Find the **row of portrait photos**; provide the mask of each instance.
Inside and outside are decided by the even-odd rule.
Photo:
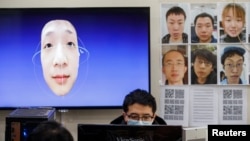
[[[207,4],[201,3],[161,3],[161,39],[162,44],[188,43],[250,43],[250,2],[234,3],[219,2],[217,3],[211,3]]]
[[[225,85],[250,85],[250,64],[249,66],[250,58],[250,44],[194,44],[186,45],[182,44],[176,45],[168,45],[162,44],[162,55],[161,59],[162,65],[162,85],[198,85],[202,84]]]

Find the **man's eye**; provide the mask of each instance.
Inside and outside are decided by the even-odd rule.
[[[75,44],[73,42],[69,42],[66,44],[70,47],[75,47]]]
[[[235,66],[240,67],[244,64],[240,63],[239,63]]]
[[[131,118],[135,119],[139,117],[137,116],[131,116]]]
[[[173,63],[167,63],[168,66],[172,66]]]
[[[53,46],[51,45],[53,44],[49,43],[45,45],[44,48],[49,48]]]

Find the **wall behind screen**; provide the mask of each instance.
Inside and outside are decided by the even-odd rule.
[[[156,97],[158,104],[159,108],[160,86],[161,75],[160,48],[161,44],[160,27],[160,5],[162,2],[167,3],[180,3],[182,2],[197,3],[201,2],[200,0],[69,0],[22,0],[0,0],[0,8],[9,7],[11,8],[16,7],[76,7],[110,7],[114,6],[118,7],[137,6],[149,6],[151,13],[150,17],[151,17],[150,29],[151,35],[151,90],[152,94]],[[64,113],[57,113],[57,119],[63,123],[72,133],[76,141],[77,132],[76,127],[77,123],[109,123],[113,119],[119,115],[123,111],[120,109],[110,109],[108,110],[106,109],[88,110],[70,110]],[[0,140],[2,141],[4,140],[5,122],[5,117],[10,111],[3,110],[5,111],[0,111]],[[247,2],[250,0],[239,0],[235,1],[223,0],[219,0],[221,2]],[[218,2],[218,0],[204,0],[206,1],[202,1],[204,3]],[[250,120],[249,116],[250,112],[248,112],[248,122],[250,125]],[[249,101],[248,103],[248,108],[250,106]],[[250,97],[248,97],[248,102],[249,100]]]

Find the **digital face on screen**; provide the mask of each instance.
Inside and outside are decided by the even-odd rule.
[[[79,53],[77,37],[77,33],[73,25],[69,21],[65,20],[52,20],[45,24],[42,30],[41,35],[41,61],[44,79],[49,87],[56,95],[61,96],[66,95],[70,91],[76,80],[78,75],[79,59],[80,54]]]
[[[0,8],[0,41],[1,45],[0,66],[0,109],[23,107],[54,107],[58,109],[93,108],[107,108],[120,107],[125,94],[132,89],[139,88],[150,91],[150,41],[150,7],[95,7],[77,8],[42,7],[38,8]]]

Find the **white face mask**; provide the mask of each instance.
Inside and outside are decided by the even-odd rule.
[[[127,125],[152,125],[152,122],[154,121],[144,121],[138,120],[140,121],[136,120],[133,120],[129,119],[127,123]]]

